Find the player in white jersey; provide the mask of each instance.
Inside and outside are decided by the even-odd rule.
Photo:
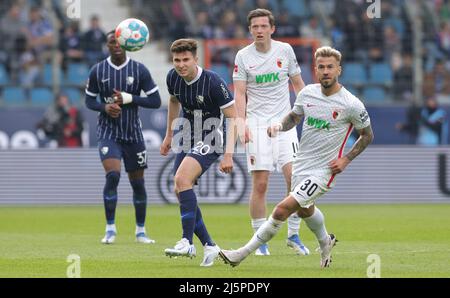
[[[233,266],[237,265],[262,244],[274,237],[282,224],[291,214],[296,213],[304,220],[309,228],[315,235],[319,243],[321,255],[320,267],[329,267],[331,260],[331,251],[337,240],[333,234],[328,234],[324,224],[324,217],[320,210],[315,206],[315,201],[333,187],[336,175],[342,172],[351,161],[363,151],[373,141],[373,134],[368,113],[361,101],[339,84],[337,79],[341,72],[340,60],[341,56],[340,52],[329,47],[321,47],[315,52],[316,74],[320,83],[306,86],[299,94],[292,110],[279,124],[267,128],[267,134],[272,137],[299,124],[302,117],[304,118],[299,151],[296,155],[293,167],[292,192],[276,206],[270,218],[254,235],[246,245],[236,250],[228,251],[221,251],[219,254],[225,262]],[[349,152],[344,155],[343,151],[346,142],[353,128],[359,133],[359,137]]]
[[[266,193],[270,173],[275,170],[283,172],[289,193],[291,186],[292,161],[298,144],[297,132],[295,128],[281,133],[277,138],[272,139],[267,136],[266,129],[272,123],[279,123],[286,114],[291,110],[289,86],[290,79],[296,94],[305,86],[300,74],[301,71],[292,48],[289,44],[272,40],[271,35],[275,32],[274,17],[270,11],[263,9],[257,9],[250,12],[248,16],[249,29],[254,40],[252,44],[240,50],[236,55],[233,76],[235,91],[235,99],[239,117],[245,120],[247,124],[245,134],[241,141],[247,143],[247,161],[248,169],[252,176],[252,189],[249,202],[252,228],[256,231],[266,220]],[[305,255],[309,254],[309,250],[304,246],[299,237],[300,218],[295,214],[288,220],[288,234],[287,245],[295,250],[298,254]],[[267,244],[263,244],[256,252],[257,255],[269,255]]]

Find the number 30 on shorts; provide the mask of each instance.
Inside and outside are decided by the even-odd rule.
[[[306,178],[308,179],[304,179],[300,184],[296,186],[294,190],[296,193],[298,195],[306,198],[307,197],[311,197],[315,194],[319,187],[317,183],[315,182],[314,182],[312,178]]]

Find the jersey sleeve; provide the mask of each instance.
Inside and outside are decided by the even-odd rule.
[[[226,84],[219,76],[216,76],[211,78],[212,80],[210,90],[210,97],[215,100],[214,101],[218,103],[220,109],[224,109],[234,104],[234,99]]]
[[[355,129],[362,129],[370,125],[370,118],[368,113],[365,107],[361,101],[357,99],[356,99],[353,104],[350,110],[350,122],[354,125]]]
[[[141,68],[141,73],[140,80],[141,90],[148,96],[158,91],[158,87],[153,80],[149,71],[146,67],[142,65]]]
[[[289,63],[288,64],[288,68],[289,76],[292,77],[301,73],[301,70],[299,65],[295,54],[293,49],[291,45],[288,45],[288,52],[287,54]]]
[[[235,58],[235,63],[233,73],[233,80],[236,81],[247,81],[247,73],[245,69],[245,65],[244,65],[242,56],[241,52],[238,52]]]
[[[175,95],[174,94],[174,90],[173,89],[174,87],[172,85],[172,77],[174,73],[174,70],[170,70],[172,71],[169,71],[166,77],[166,82],[168,91],[171,96]]]
[[[87,80],[85,92],[88,95],[93,97],[97,97],[99,93],[99,87],[97,79],[98,65],[98,64],[92,67],[89,73],[89,76]]]
[[[298,115],[304,115],[304,111],[303,107],[305,88],[303,88],[298,94],[293,106],[292,111],[293,112]]]

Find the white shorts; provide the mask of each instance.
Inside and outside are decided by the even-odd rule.
[[[302,208],[308,208],[316,202],[314,201],[323,195],[330,189],[327,185],[329,178],[322,177],[318,177],[310,175],[294,176],[293,174],[292,179],[292,190],[290,194],[294,197]]]
[[[250,128],[252,136],[252,142],[247,143],[247,151],[246,149],[248,171],[250,172],[258,170],[266,170],[272,172],[276,169],[280,173],[283,166],[293,161],[295,152],[298,151],[298,140],[296,128],[294,128],[286,132],[280,132],[278,136],[274,138],[270,138],[267,134],[267,127]]]

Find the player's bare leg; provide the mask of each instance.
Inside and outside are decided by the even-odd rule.
[[[104,200],[104,204],[106,219],[107,223],[105,231],[105,235],[101,241],[102,243],[107,244],[111,244],[115,242],[117,231],[115,224],[115,212],[117,204],[117,187],[120,180],[121,161],[119,159],[109,158],[102,162],[106,175],[106,180],[103,193]]]
[[[151,244],[156,242],[154,240],[149,238],[146,232],[145,225],[146,211],[147,201],[147,197],[144,180],[144,169],[140,169],[128,173],[130,184],[133,190],[133,202],[135,209],[136,225],[135,234],[137,243]]]
[[[266,221],[266,195],[268,183],[270,172],[266,171],[258,170],[260,171],[252,171],[252,188],[249,202],[249,206],[251,219],[251,224],[255,233]],[[261,247],[256,250],[256,255],[270,255],[267,244],[263,244]]]
[[[287,246],[291,248],[299,255],[309,255],[309,250],[302,242],[300,238],[299,231],[300,227],[301,219],[295,211],[288,219],[288,233],[286,242]],[[292,163],[289,162],[282,167],[282,171],[286,182],[287,190],[287,195],[289,195],[291,188],[292,167]]]

